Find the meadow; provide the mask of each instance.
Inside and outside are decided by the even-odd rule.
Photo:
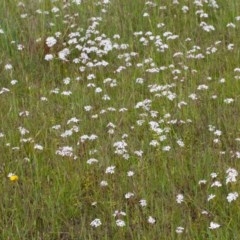
[[[11,240],[173,240],[201,240],[206,239],[229,240],[240,239],[239,227],[240,215],[240,182],[238,174],[240,165],[240,0],[163,0],[159,1],[127,0],[0,0],[0,150],[1,155],[0,166],[0,239]]]

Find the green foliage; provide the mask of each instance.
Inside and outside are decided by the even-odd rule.
[[[102,1],[84,0],[78,6],[77,1],[33,1],[27,0],[13,1],[1,0],[0,5],[0,70],[1,74],[0,89],[0,177],[1,181],[0,188],[2,195],[0,202],[0,239],[42,239],[47,240],[94,239],[219,239],[238,239],[239,206],[238,199],[228,202],[227,197],[229,193],[239,193],[239,182],[226,183],[227,176],[226,169],[233,168],[239,170],[239,143],[240,125],[239,82],[240,76],[239,61],[240,17],[238,18],[239,1],[215,1],[160,1],[120,0]],[[57,41],[50,47],[47,42],[49,37],[54,37]],[[221,224],[218,229],[209,229],[211,222]],[[100,219],[101,225],[96,227],[92,226],[94,219]],[[180,193],[184,198],[180,204],[176,200]],[[124,220],[122,227],[118,226],[116,220]],[[66,49],[70,52],[61,57],[60,53]],[[183,232],[178,234],[177,227],[183,227]],[[199,180],[207,180],[207,184],[199,184]],[[113,165],[115,172],[107,173]],[[208,199],[211,193],[216,196],[212,199]],[[220,181],[221,186],[212,186]],[[11,179],[9,173],[17,177]],[[141,204],[146,199],[147,205]],[[46,56],[54,58],[47,60]]]

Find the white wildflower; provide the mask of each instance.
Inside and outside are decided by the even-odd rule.
[[[234,169],[233,168],[229,168],[226,172],[227,173],[226,180],[226,184],[233,182],[236,182],[237,181],[236,178],[238,176],[238,172]]]
[[[108,186],[108,182],[104,180],[100,182],[100,186],[103,187],[104,187]]]
[[[114,211],[113,215],[116,219],[116,216],[118,218],[122,216],[126,216],[126,213],[123,211],[115,210],[115,213]]]
[[[41,150],[43,150],[43,146],[39,144],[35,144],[34,147],[34,149]]]
[[[211,187],[221,187],[222,185],[220,181],[214,181],[211,185]]]
[[[233,193],[229,193],[227,197],[227,200],[230,204],[233,200],[234,202],[238,197],[239,196],[237,192],[231,192]]]
[[[222,131],[218,130],[215,130],[214,133],[214,135],[219,136],[223,135],[222,134]]]
[[[235,24],[231,22],[232,23],[228,23],[227,26],[227,28],[236,28],[236,25]]]
[[[46,61],[50,61],[53,60],[54,56],[51,54],[46,54],[44,58]]]
[[[209,194],[211,195],[208,195],[207,201],[209,201],[215,198],[217,196],[213,194]]]
[[[4,66],[5,70],[12,70],[13,68],[13,66],[12,65],[8,63],[9,64],[7,64]]]
[[[184,201],[184,195],[182,194],[178,194],[176,197],[176,201],[179,205],[180,204]]]
[[[156,219],[151,216],[149,216],[148,219],[148,223],[153,224],[157,223],[156,222]]]
[[[179,234],[183,233],[184,229],[185,228],[180,226],[178,227],[177,227],[175,231],[177,231],[175,232]]]
[[[224,103],[229,104],[235,101],[234,100],[233,98],[226,98],[225,100],[224,98]]]
[[[95,163],[98,163],[98,160],[94,158],[91,158],[87,160],[87,164],[91,165]]]
[[[116,220],[116,224],[118,227],[122,227],[126,226],[126,224],[124,220],[118,219]]]
[[[97,218],[93,220],[90,224],[91,226],[96,228],[97,227],[98,227],[102,224],[100,219]]]
[[[65,146],[63,147],[59,147],[58,151],[57,149],[55,153],[58,155],[62,156],[66,156],[71,157],[73,156],[73,148],[69,146]]]
[[[164,146],[162,149],[162,150],[167,152],[170,151],[171,147],[169,146]]]
[[[214,172],[210,174],[211,178],[215,178],[219,175],[218,174]]]
[[[132,171],[128,171],[127,174],[128,177],[132,177],[134,174],[134,172]]]
[[[105,173],[108,174],[114,174],[115,172],[115,168],[117,167],[113,166],[110,166],[106,168]]]
[[[46,40],[46,45],[50,48],[54,46],[57,42],[57,40],[53,37],[48,37]]]
[[[125,198],[128,199],[129,199],[133,197],[134,197],[134,193],[130,192],[129,192],[125,194]]]
[[[183,6],[182,9],[183,13],[187,13],[189,10],[188,6]]]
[[[18,128],[20,133],[22,136],[28,134],[29,132],[26,128],[22,127],[20,127]]]
[[[16,79],[12,80],[11,80],[10,84],[11,82],[11,85],[14,85],[18,83],[18,80],[14,80]]]
[[[146,207],[147,205],[147,201],[145,199],[141,199],[140,201],[139,199],[139,203],[142,207]]]
[[[227,45],[227,49],[230,51],[232,51],[234,48],[234,44],[231,43]]]
[[[209,214],[208,211],[204,210],[200,213],[203,215],[208,215]]]
[[[220,224],[214,222],[210,222],[210,226],[209,229],[216,229],[220,227],[222,225],[218,225]]]
[[[65,58],[70,54],[70,50],[68,48],[64,48],[64,49],[58,52],[58,55],[59,59],[63,60],[64,61],[69,61]]]
[[[177,143],[180,147],[184,147],[185,146],[184,142],[180,139],[179,140],[178,138]]]

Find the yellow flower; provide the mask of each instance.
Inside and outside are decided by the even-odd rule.
[[[15,174],[14,173],[10,173],[9,172],[8,177],[10,180],[10,181],[14,182],[18,181],[19,177]]]

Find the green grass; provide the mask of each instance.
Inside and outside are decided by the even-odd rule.
[[[239,182],[226,184],[226,169],[231,168],[240,169],[238,154],[240,143],[236,140],[240,135],[239,73],[233,69],[239,68],[240,21],[236,20],[240,3],[236,0],[228,2],[221,0],[217,1],[219,8],[215,8],[206,3],[201,6],[185,1],[175,4],[167,0],[157,3],[140,1],[114,0],[110,2],[87,0],[78,5],[71,1],[21,1],[24,5],[16,1],[1,0],[0,5],[0,29],[4,31],[0,36],[0,92],[6,91],[0,95],[0,150],[1,155],[0,174],[2,196],[0,202],[0,239],[32,239],[56,240],[139,239],[187,239],[191,240],[214,239],[238,239],[239,198],[229,204],[227,197],[229,193],[240,192]],[[46,39],[60,32],[56,45],[47,47]],[[67,146],[72,148],[71,156],[61,156],[56,152]],[[58,52],[68,47],[70,53],[65,61],[58,58]],[[201,22],[214,26],[215,30],[208,32],[200,27]],[[9,172],[18,175],[18,181],[12,182],[8,176]],[[95,228],[90,225],[94,219],[100,219],[102,224]],[[123,141],[127,145],[117,153],[116,144]],[[184,200],[180,205],[176,201],[177,194],[183,194]],[[116,219],[124,219],[125,227],[116,226]],[[115,165],[115,173],[107,174],[105,169]],[[220,224],[220,228],[209,229],[211,221]],[[216,179],[222,183],[222,187],[210,187]],[[112,216],[116,210],[125,212],[126,216]],[[82,137],[97,135],[95,140],[88,139],[82,142]],[[44,59],[47,53],[55,57],[50,62]],[[208,14],[207,18],[200,18],[199,9]],[[86,162],[93,157],[99,161],[91,165]],[[77,34],[76,41],[70,44],[71,34]],[[104,51],[106,42],[112,44],[112,49]],[[6,63],[13,65],[13,70],[5,70]],[[142,198],[148,202],[144,208],[139,202]],[[19,128],[25,129],[29,132],[21,136]],[[148,222],[150,215],[157,221],[153,224]],[[186,14],[182,10],[184,4],[190,9]],[[215,194],[216,198],[207,201],[209,194]],[[107,66],[91,66],[107,61]],[[129,200],[124,196],[129,192],[134,194]],[[180,226],[185,229],[180,234],[175,231]],[[207,180],[206,185],[199,185],[199,180]],[[219,175],[215,179],[210,176],[214,171]],[[108,186],[100,186],[101,181],[107,181]],[[235,23],[235,28],[227,27],[228,23]],[[172,35],[177,35],[177,39],[166,39]],[[18,50],[19,44],[25,46],[22,51]],[[66,78],[71,79],[69,84],[63,83]],[[178,143],[179,139],[185,144],[182,148]],[[129,171],[135,172],[132,177],[127,176]],[[83,53],[87,53],[88,59],[84,61]],[[144,80],[141,84],[136,82],[137,78]],[[196,94],[196,99],[190,99],[192,93]],[[138,156],[136,151],[143,151],[142,156]],[[229,50],[229,44],[234,44],[233,50]],[[79,122],[68,121],[75,117]],[[235,100],[228,104],[226,98]],[[217,136],[217,130],[221,130],[221,136]],[[164,147],[170,147],[170,151],[164,151]],[[209,215],[201,214],[204,209]],[[113,36],[117,34],[121,35],[119,39]],[[88,112],[85,106],[92,106]],[[12,85],[12,80],[17,80],[16,84]],[[64,91],[68,91],[70,95],[66,96]],[[38,150],[38,144],[44,148]],[[56,13],[53,7],[59,8]],[[154,140],[158,145],[153,147]],[[61,129],[55,129],[58,124]],[[213,125],[213,131],[208,130]]]

